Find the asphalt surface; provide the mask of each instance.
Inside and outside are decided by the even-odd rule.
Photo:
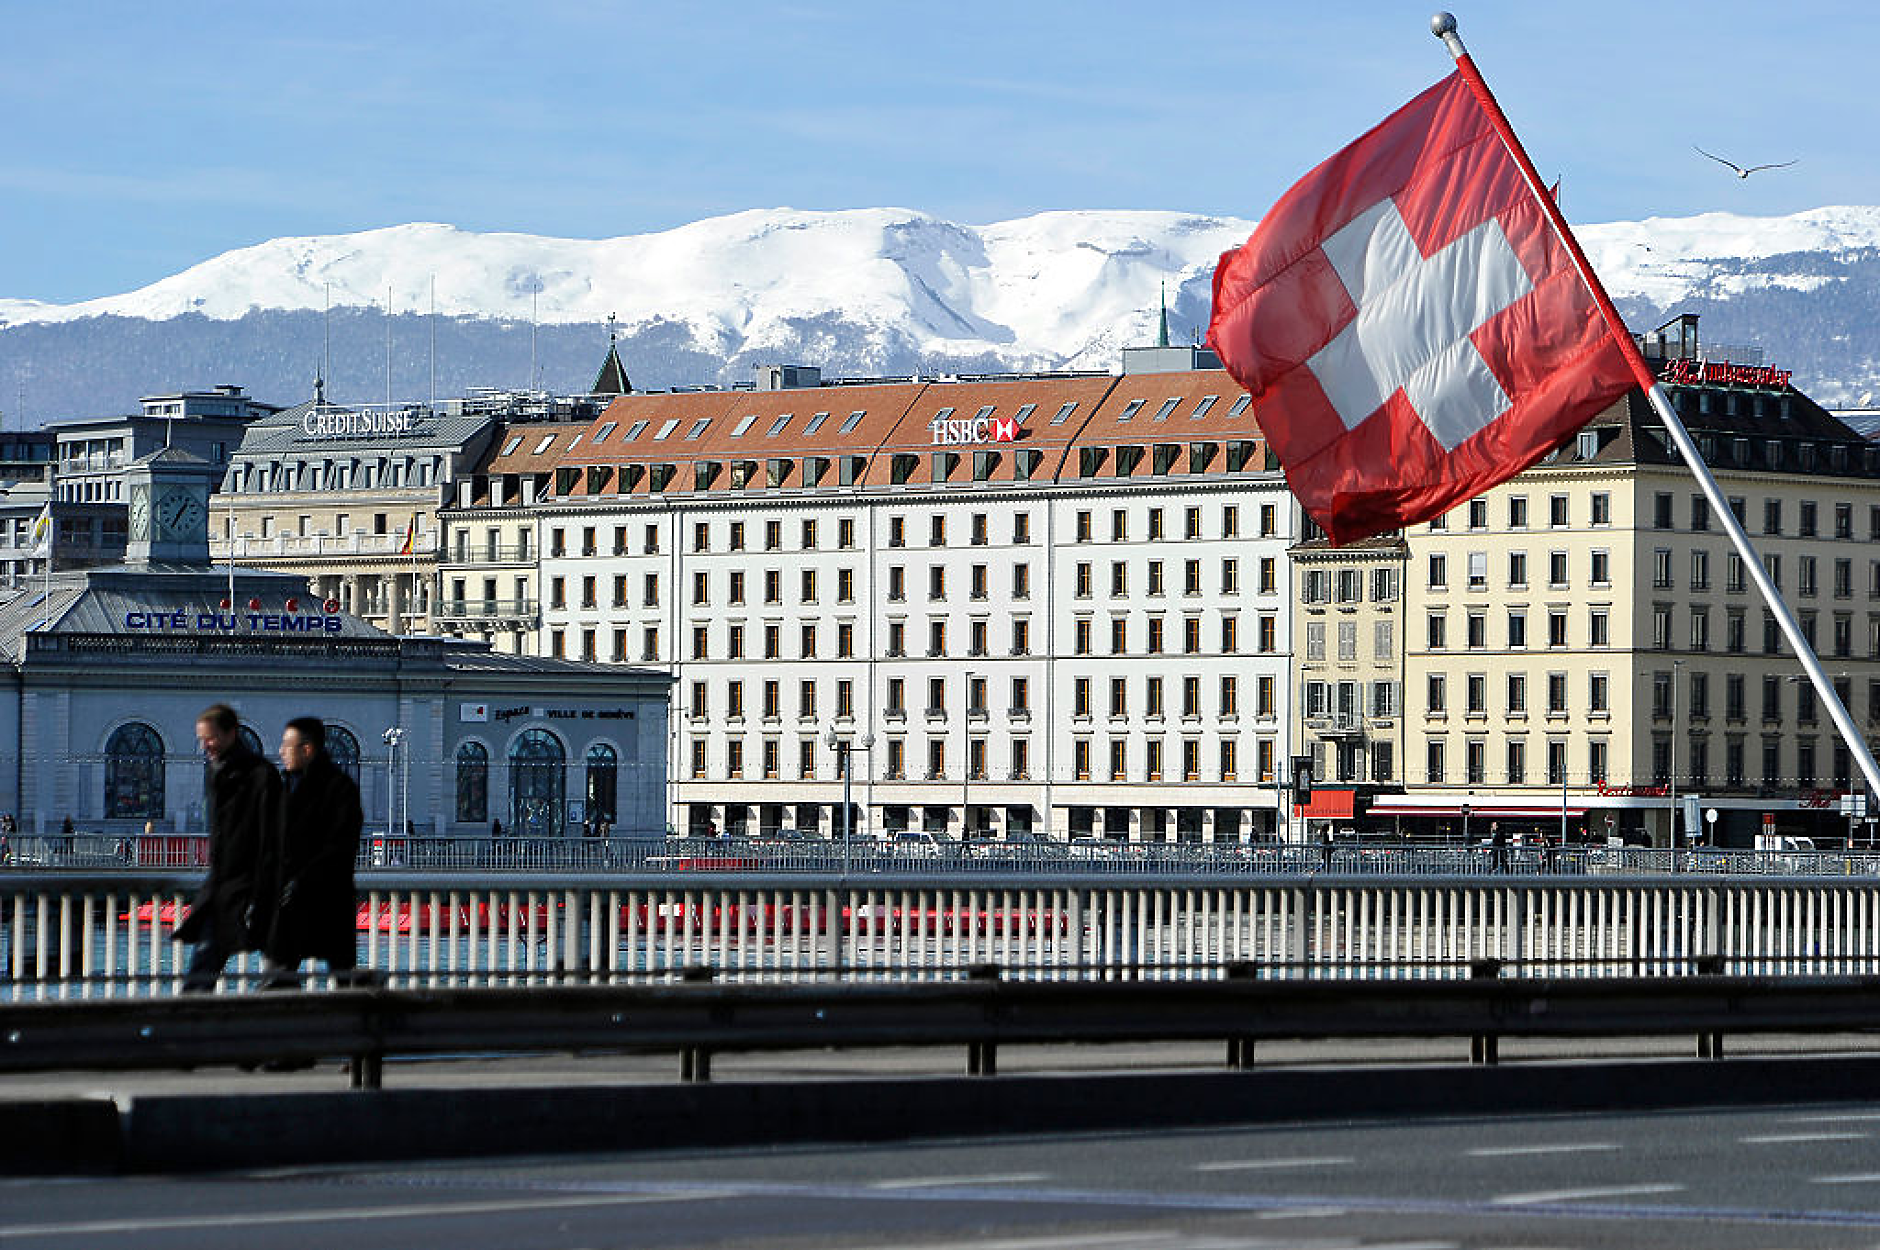
[[[740,1247],[760,1250],[891,1245],[909,1250],[972,1246],[1012,1250],[1137,1247],[1160,1250],[1500,1247],[1859,1247],[1880,1245],[1880,1104],[1795,1106],[1744,1111],[1379,1122],[1176,1133],[1062,1136],[890,1146],[694,1153],[224,1174],[212,1177],[0,1182],[0,1247],[212,1248],[216,1247],[559,1250],[608,1247]]]

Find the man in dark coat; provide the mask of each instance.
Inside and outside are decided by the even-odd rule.
[[[324,722],[311,716],[290,720],[281,737],[280,758],[284,776],[273,861],[271,921],[263,947],[276,983],[291,983],[302,960],[323,959],[334,976],[347,980],[357,964],[357,921],[354,873],[363,821],[358,786],[326,753]]]
[[[173,940],[195,943],[183,984],[186,992],[211,991],[231,954],[258,948],[257,888],[271,824],[279,807],[280,781],[272,766],[242,742],[238,715],[226,704],[214,704],[199,716],[195,733],[208,761],[205,801],[209,823],[209,871]]]

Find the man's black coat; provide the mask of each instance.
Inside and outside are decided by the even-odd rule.
[[[356,958],[357,926],[354,869],[363,822],[358,786],[323,751],[283,787],[273,849],[269,923],[262,949],[274,963],[292,966],[309,957],[325,960],[336,967],[353,967]]]
[[[209,872],[186,917],[174,933],[178,941],[200,942],[206,922],[213,920],[215,946],[228,953],[258,948],[261,932],[250,928],[251,914],[258,900],[257,888],[280,799],[280,778],[272,765],[237,739],[222,758],[211,766],[207,788],[209,801]]]

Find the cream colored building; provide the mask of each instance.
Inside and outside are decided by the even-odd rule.
[[[1698,809],[1719,814],[1705,837],[1740,846],[1764,828],[1816,834],[1846,833],[1845,825],[1822,816],[1832,792],[1846,789],[1857,772],[1698,488],[1641,395],[1634,394],[1599,418],[1547,462],[1407,535],[1405,690],[1406,796],[1373,807],[1418,832],[1460,834],[1466,806],[1476,840],[1502,821],[1513,831],[1556,831],[1564,813],[1570,836],[1633,832],[1665,845],[1677,796],[1698,795]],[[1788,387],[1721,382],[1667,387],[1752,540],[1870,740],[1880,725],[1880,451]]]
[[[500,425],[489,456],[456,484],[450,505],[440,514],[442,541],[438,561],[439,602],[436,617],[440,631],[484,640],[503,653],[539,655],[543,583],[540,576],[542,506],[554,495],[556,462],[572,450],[591,423],[576,423],[521,423]],[[628,659],[626,655],[611,655],[613,661]]]
[[[611,396],[556,397],[537,392],[486,392],[437,404],[341,406],[317,400],[250,422],[219,491],[211,500],[211,557],[241,564],[306,575],[313,592],[393,633],[451,632],[511,643],[524,620],[488,617],[479,605],[476,630],[463,628],[468,592],[445,605],[459,615],[436,617],[440,558],[445,555],[437,512],[459,500],[459,486],[487,465],[499,429],[542,427],[559,419],[587,422]],[[500,568],[510,575],[490,602],[526,603],[533,556],[519,534],[533,525],[525,521],[504,531],[492,560],[482,561],[486,535],[456,535],[449,591],[475,567],[478,589],[487,570]],[[526,509],[522,487],[510,481],[515,493],[504,501]],[[515,593],[515,576],[523,578],[523,592]]]
[[[1289,700],[1297,726],[1294,739],[1310,759],[1314,790],[1320,794],[1306,815],[1321,813],[1341,826],[1351,824],[1350,799],[1401,792],[1403,780],[1404,571],[1407,547],[1400,534],[1333,548],[1316,525],[1305,523],[1307,538],[1288,552],[1294,565],[1293,635],[1299,642],[1294,675],[1295,697]]]

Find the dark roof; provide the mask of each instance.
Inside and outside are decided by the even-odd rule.
[[[632,386],[614,343],[610,342],[607,355],[594,384],[590,389],[593,395],[624,395],[632,392]]]
[[[1666,394],[1708,463],[1715,468],[1773,472],[1818,472],[1833,476],[1880,477],[1880,450],[1853,428],[1792,387],[1760,387],[1710,384],[1665,386]],[[1598,443],[1592,455],[1583,455],[1580,439],[1571,437],[1545,463],[1682,464],[1667,429],[1642,390],[1635,389],[1588,424]]]
[[[49,581],[33,578],[0,606],[0,655],[18,664],[25,653],[26,635],[108,636],[123,643],[125,651],[134,652],[139,638],[175,637],[166,630],[141,634],[125,624],[131,614],[181,614],[188,623],[212,614],[227,615],[228,569],[204,565],[152,563],[56,572]],[[289,646],[306,643],[380,642],[395,656],[398,641],[352,614],[325,612],[319,600],[309,598],[305,576],[240,568],[235,571],[235,616],[339,616],[339,629],[304,633],[257,629],[252,634]],[[205,629],[203,636],[248,639],[251,631],[244,628],[227,635]]]

